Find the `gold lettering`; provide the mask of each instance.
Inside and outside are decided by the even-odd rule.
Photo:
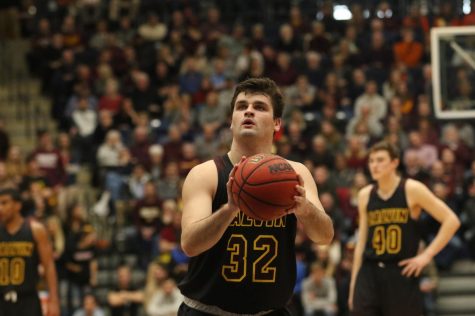
[[[242,212],[240,211],[233,220],[230,225],[230,226],[237,227],[262,227],[266,227],[270,228],[274,227],[278,228],[282,227],[286,227],[286,216],[276,219],[267,221],[263,221],[251,218]]]
[[[368,225],[371,226],[386,224],[403,223],[407,223],[409,219],[409,209],[405,208],[390,208],[386,209],[383,209],[372,211],[368,213]]]
[[[34,245],[32,242],[0,242],[0,257],[19,257],[17,256],[23,257],[27,257],[32,256]]]

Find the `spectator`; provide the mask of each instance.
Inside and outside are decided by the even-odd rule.
[[[183,300],[182,295],[176,285],[176,282],[170,278],[165,280],[161,288],[157,290],[151,298],[147,305],[145,306],[146,312],[148,316],[174,316]]]
[[[405,156],[413,152],[416,154],[421,162],[424,169],[429,169],[432,165],[438,158],[437,150],[435,146],[428,144],[423,141],[419,132],[417,131],[410,131],[409,134],[409,148],[405,151],[404,156]]]
[[[414,39],[414,31],[410,28],[402,28],[401,35],[402,39],[394,44],[393,48],[395,59],[396,65],[400,64],[411,69],[420,66],[423,56],[424,52],[424,48],[422,44]]]
[[[65,171],[60,154],[58,150],[54,145],[50,133],[47,131],[39,131],[38,134],[38,145],[31,155],[37,162],[39,167],[44,174],[48,181],[49,185],[54,186],[60,186],[64,184],[65,180]]]
[[[151,42],[159,41],[165,38],[167,34],[167,26],[163,23],[162,23],[157,15],[153,13],[149,13],[147,17],[147,21],[141,25],[140,25],[138,29],[138,33],[141,37],[147,41],[153,41]]]
[[[74,312],[73,316],[106,316],[106,315],[103,309],[98,306],[97,298],[92,294],[91,295],[90,293],[85,295],[82,303],[82,307],[78,309]]]
[[[139,308],[143,301],[143,291],[139,290],[132,282],[130,266],[122,265],[116,269],[117,277],[117,282],[114,289],[108,293],[107,301],[110,308],[111,316],[139,316]]]
[[[325,275],[325,269],[321,263],[315,262],[311,267],[310,275],[303,281],[302,292],[302,302],[306,316],[331,316],[336,315],[337,311],[336,301],[337,301],[336,285],[333,277]]]

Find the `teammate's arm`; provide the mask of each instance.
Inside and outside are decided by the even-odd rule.
[[[305,232],[312,241],[319,244],[328,244],[332,241],[334,233],[333,225],[332,221],[325,211],[318,197],[317,187],[314,180],[306,167],[300,163],[290,162],[299,175],[299,179],[300,185],[297,186],[298,195],[295,196],[296,206],[294,210],[292,211],[303,225]]]
[[[412,210],[413,207],[420,208],[428,212],[432,217],[438,221],[441,225],[437,234],[433,241],[426,247],[424,251],[415,257],[401,261],[399,265],[404,267],[402,274],[408,276],[419,276],[424,267],[430,262],[432,258],[442,250],[450,240],[456,232],[460,225],[460,221],[451,209],[441,200],[437,197],[423,184],[417,180],[408,179],[406,189],[408,200]]]
[[[349,302],[348,302],[350,310],[354,309],[353,308],[353,300],[356,281],[356,278],[361,267],[363,258],[363,254],[367,238],[368,229],[367,218],[367,207],[369,196],[371,190],[371,186],[367,186],[361,190],[358,194],[358,208],[359,218],[358,237],[354,254],[352,270],[350,285],[349,298]]]
[[[216,166],[213,161],[208,161],[193,168],[189,173],[185,180],[182,191],[183,205],[182,228],[181,246],[184,252],[189,256],[196,256],[209,249],[216,244],[223,234],[238,212],[238,208],[232,199],[230,192],[231,180],[235,167],[231,173],[230,178],[227,184],[228,192],[228,202],[222,206],[216,212],[212,213],[212,201],[217,186],[218,178]]]
[[[48,303],[48,312],[47,316],[59,316],[59,303],[57,287],[57,278],[54,260],[52,247],[46,231],[43,225],[32,220],[31,225],[32,231],[38,248],[38,252],[41,264],[44,268],[45,273],[45,277],[48,287],[49,302]]]

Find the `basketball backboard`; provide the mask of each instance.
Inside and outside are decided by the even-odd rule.
[[[436,116],[442,119],[471,119],[475,118],[475,26],[464,26],[462,27],[440,27],[431,29],[431,55],[433,94],[434,107]]]

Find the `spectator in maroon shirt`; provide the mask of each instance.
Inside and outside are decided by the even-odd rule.
[[[60,186],[64,184],[65,178],[65,172],[60,153],[56,147],[55,149],[50,133],[47,131],[42,131],[38,133],[38,145],[36,149],[31,154],[37,162],[40,168],[44,174],[48,181],[51,186]]]
[[[150,168],[150,164],[149,149],[151,144],[148,138],[148,131],[146,127],[142,126],[139,126],[134,129],[133,139],[133,143],[131,147],[130,146],[130,151],[135,162],[144,165],[147,170]]]

